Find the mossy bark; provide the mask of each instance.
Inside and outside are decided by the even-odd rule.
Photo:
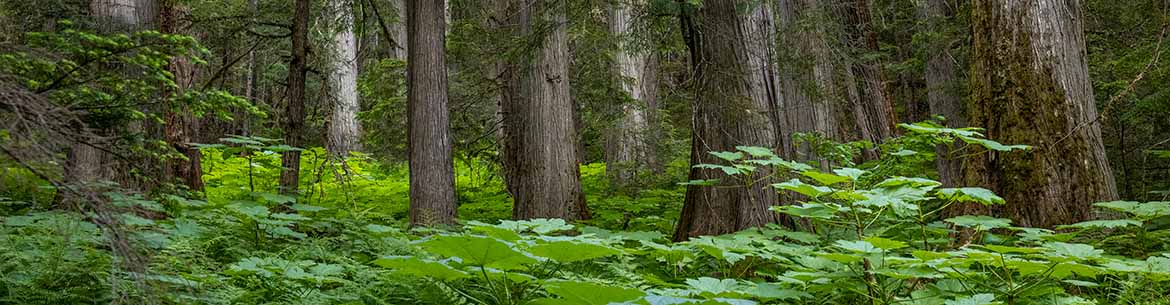
[[[1032,145],[1033,149],[1026,152],[980,152],[964,160],[962,168],[964,184],[987,187],[1005,197],[1007,205],[994,207],[960,206],[951,213],[977,213],[1010,218],[1019,226],[1048,227],[1086,220],[1091,217],[1091,202],[1117,199],[1115,183],[1104,154],[1092,90],[1088,77],[1079,1],[1053,0],[1018,1],[1014,0],[975,0],[973,8],[974,43],[971,88],[972,97],[966,110],[970,125],[985,127],[988,138],[1002,143]]]

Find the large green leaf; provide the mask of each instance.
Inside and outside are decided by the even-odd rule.
[[[982,231],[998,228],[1004,228],[1011,227],[1011,219],[998,218],[981,215],[976,216],[968,215],[945,219],[945,221],[956,225],[960,227],[971,228]]]
[[[588,260],[620,254],[620,251],[606,246],[570,241],[558,241],[541,244],[528,248],[529,252],[535,255],[551,259],[558,262],[565,263],[569,263]]]
[[[422,260],[416,257],[404,256],[388,256],[372,261],[376,265],[392,269],[397,272],[422,277],[430,277],[441,280],[454,280],[468,277],[467,273],[450,267],[440,262],[426,260]]]
[[[523,238],[515,231],[517,230],[503,228],[499,226],[484,223],[476,221],[469,221],[466,226],[469,231],[485,235],[491,237],[511,242],[517,241]]]
[[[770,149],[765,147],[747,146],[736,146],[737,150],[744,152],[748,154],[753,157],[760,158],[766,158],[775,157],[775,153]]]
[[[806,203],[799,205],[794,205],[776,206],[770,207],[771,210],[796,217],[822,219],[827,220],[835,217],[836,209],[821,203]]]
[[[803,174],[801,175],[811,178],[815,180],[822,185],[827,186],[845,182],[849,182],[853,180],[852,178],[813,170],[806,171],[800,173]]]
[[[1031,146],[1025,145],[1005,145],[1001,143],[994,141],[982,138],[963,136],[958,136],[958,138],[967,143],[982,146],[988,149],[998,151],[1026,150],[1031,149]]]
[[[722,294],[729,293],[739,292],[741,287],[737,280],[731,279],[719,279],[708,277],[700,277],[702,278],[688,279],[685,282],[690,288],[706,296],[718,296]]]
[[[496,227],[515,231],[516,232],[531,232],[543,235],[558,232],[572,230],[575,226],[568,224],[564,219],[532,219],[530,220],[519,220],[515,221],[507,220],[502,220]]]
[[[880,253],[881,250],[869,242],[865,241],[856,241],[838,240],[835,244],[836,246],[841,248],[847,250],[860,253]]]
[[[933,186],[916,186],[901,185],[890,188],[880,188],[869,190],[859,191],[858,194],[863,195],[864,199],[856,202],[857,205],[866,207],[877,208],[890,208],[898,215],[904,217],[909,217],[918,213],[919,206],[913,203],[924,200],[925,196]]]
[[[713,156],[728,161],[735,161],[743,159],[744,154],[737,152],[708,152]]]
[[[883,188],[894,188],[906,186],[911,187],[923,187],[929,189],[942,185],[942,183],[934,180],[923,178],[898,176],[889,178],[879,183],[875,186]]]
[[[1138,206],[1132,213],[1139,218],[1148,219],[1170,216],[1170,202],[1147,202]]]
[[[786,182],[774,184],[771,186],[777,189],[791,191],[815,198],[824,194],[830,193],[834,190],[828,187],[809,185],[797,179],[793,179]]]
[[[547,281],[544,286],[548,292],[561,298],[559,299],[541,299],[536,301],[537,304],[583,305],[606,305],[612,303],[621,303],[635,300],[643,297],[647,294],[642,291],[633,289],[609,286],[586,282],[570,281]]]
[[[739,168],[732,166],[728,166],[712,164],[698,164],[693,166],[694,168],[707,169],[716,169],[720,170],[729,176],[736,175],[743,173],[747,173]]]
[[[946,188],[938,190],[939,198],[947,200],[951,200],[961,202],[971,202],[980,203],[985,205],[1000,204],[1004,204],[1005,200],[989,190],[983,188],[969,187],[964,188]]]
[[[904,248],[909,245],[905,242],[894,240],[878,237],[868,237],[863,240],[880,249],[885,250],[894,250]]]
[[[1058,242],[1044,244],[1044,248],[1049,250],[1049,254],[1081,260],[1100,258],[1105,251],[1097,249],[1090,245],[1084,244],[1077,244]]]
[[[1120,228],[1132,226],[1140,226],[1144,223],[1140,221],[1129,219],[1119,219],[1115,220],[1097,220],[1082,222],[1070,225],[1061,226],[1057,227],[1061,229],[1072,228],[1100,228],[1107,229]]]
[[[1122,212],[1131,213],[1138,207],[1140,206],[1140,203],[1131,201],[1112,201],[1108,202],[1103,202],[1095,203],[1094,206]]]
[[[448,257],[457,257],[461,259],[463,264],[474,266],[511,270],[522,269],[524,265],[536,263],[537,261],[521,252],[514,249],[507,243],[493,238],[461,235],[446,235],[442,236],[434,236],[419,243],[419,246],[429,252]]]

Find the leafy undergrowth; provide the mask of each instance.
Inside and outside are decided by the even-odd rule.
[[[681,186],[650,190],[631,196],[590,191],[597,220],[572,225],[559,220],[506,221],[506,194],[489,179],[473,180],[470,168],[460,169],[461,196],[505,196],[461,205],[464,224],[459,228],[409,230],[398,221],[406,207],[404,174],[356,158],[349,161],[350,181],[340,184],[316,151],[306,153],[306,162],[330,174],[304,175],[313,183],[302,200],[265,192],[274,186],[275,147],[256,139],[241,146],[208,147],[208,187],[207,201],[169,197],[161,202],[109,193],[114,205],[166,212],[168,219],[145,219],[132,212],[122,216],[127,239],[114,238],[84,215],[54,211],[32,211],[0,220],[0,304],[160,303],[165,304],[726,304],[900,304],[929,305],[1048,304],[1168,304],[1166,293],[1170,287],[1170,202],[1111,202],[1096,204],[1103,214],[1118,217],[1069,225],[1057,231],[1013,226],[1011,220],[982,216],[940,217],[942,211],[955,204],[1003,205],[997,194],[981,188],[948,188],[929,178],[900,176],[910,163],[930,161],[919,156],[958,135],[989,149],[1022,149],[979,141],[976,131],[921,125],[910,131],[925,134],[892,141],[883,150],[899,152],[878,164],[820,170],[807,164],[780,159],[767,149],[752,147],[713,154],[727,162],[699,166],[728,173],[733,181],[690,181],[696,185],[765,183],[763,179],[742,179],[767,169],[772,181],[768,186],[802,203],[775,208],[775,212],[796,219],[797,228],[770,227],[673,243],[661,232],[668,232],[681,197]],[[127,240],[150,254],[144,261],[111,254],[111,240]],[[586,188],[602,188],[604,167],[593,165],[582,168]],[[258,152],[242,158],[239,147]]]
[[[380,164],[357,152],[343,164],[329,158],[322,147],[302,151],[301,177],[304,195],[300,202],[337,209],[341,216],[383,220],[406,219],[409,211],[409,170],[405,164]],[[291,202],[296,198],[271,195],[276,192],[281,169],[280,152],[292,148],[277,144],[275,139],[237,136],[220,140],[223,144],[203,146],[202,164],[208,202],[248,201]],[[622,193],[611,190],[604,163],[593,163],[581,167],[582,186],[595,217],[587,223],[600,227],[612,229],[669,231],[676,221],[685,190],[684,186],[673,184],[658,188],[650,188],[631,193]],[[493,162],[479,159],[459,160],[455,163],[456,185],[460,219],[491,222],[511,218],[511,200]],[[674,166],[670,177],[685,175],[685,162],[680,166]]]

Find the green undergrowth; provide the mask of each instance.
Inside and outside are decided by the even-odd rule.
[[[382,164],[363,154],[355,153],[343,162],[331,157],[321,148],[302,150],[301,179],[301,202],[336,209],[346,215],[363,219],[398,220],[407,218],[409,207],[409,168],[404,164]],[[276,196],[281,164],[280,152],[291,148],[276,143],[275,139],[237,136],[223,139],[219,145],[204,145],[202,162],[207,200],[211,202],[226,202],[244,200],[291,202],[295,198]],[[609,229],[670,231],[677,219],[686,187],[673,183],[659,183],[660,187],[649,188],[635,192],[620,192],[610,187],[604,163],[594,163],[581,166],[582,187],[594,216],[587,224]],[[455,163],[457,201],[460,219],[491,222],[511,218],[511,199],[506,190],[495,163],[478,159],[461,159]],[[670,165],[666,178],[685,176],[685,161]]]
[[[774,225],[721,236],[706,236],[675,243],[667,236],[681,201],[682,186],[666,186],[630,195],[606,189],[603,165],[584,165],[581,173],[596,219],[580,223],[541,219],[521,221],[500,220],[508,215],[506,195],[484,165],[458,164],[462,225],[443,229],[407,229],[402,222],[407,204],[405,169],[373,163],[359,156],[348,159],[348,176],[335,174],[319,149],[305,151],[304,195],[298,199],[273,193],[279,147],[254,138],[248,154],[232,145],[206,147],[207,201],[167,197],[159,202],[136,195],[108,194],[112,206],[122,207],[120,230],[110,231],[94,223],[95,214],[40,210],[5,216],[0,223],[0,304],[97,304],[116,303],[197,304],[562,304],[577,305],[636,304],[861,304],[980,305],[1167,304],[1165,291],[1170,288],[1170,202],[1109,202],[1096,204],[1103,214],[1117,217],[1068,225],[1054,230],[1018,227],[1011,220],[984,216],[942,217],[939,212],[954,204],[1011,205],[989,190],[975,187],[944,187],[932,178],[907,175],[918,163],[929,163],[934,145],[960,140],[981,149],[1009,151],[1028,148],[983,141],[977,129],[949,129],[930,124],[906,126],[909,135],[882,145],[882,150],[896,152],[880,162],[823,169],[777,157],[769,148],[749,147],[713,154],[724,162],[698,166],[729,174],[723,181],[690,181],[687,185],[756,186],[760,183],[799,203],[775,208],[775,213],[794,219],[795,228]],[[112,250],[125,242],[142,252],[140,260]],[[771,179],[743,179],[767,168]],[[141,210],[167,214],[166,218],[143,218]]]

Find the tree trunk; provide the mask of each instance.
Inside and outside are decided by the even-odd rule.
[[[408,102],[409,111],[410,221],[412,226],[449,225],[456,224],[457,209],[452,151],[452,140],[449,129],[448,87],[445,63],[445,35],[444,2],[440,0],[417,0],[408,2],[409,21]]]
[[[90,11],[94,16],[111,19],[114,22],[106,25],[117,27],[136,27],[146,25],[153,22],[155,16],[157,7],[155,0],[90,0]]]
[[[199,150],[191,146],[190,125],[194,120],[185,105],[177,105],[178,109],[171,106],[166,109],[164,115],[165,122],[164,133],[164,139],[174,149],[186,159],[168,159],[163,170],[163,182],[171,182],[176,179],[180,181],[191,191],[202,191],[204,187],[202,179],[201,160],[201,154]],[[172,59],[167,69],[174,75],[177,89],[171,93],[174,97],[180,95],[192,86],[194,79],[194,67],[187,58],[176,57]],[[180,15],[183,9],[173,0],[163,0],[160,10],[160,29],[163,34],[178,34]]]
[[[696,45],[698,58],[695,58],[697,87],[694,108],[691,164],[718,164],[724,162],[708,154],[712,152],[736,150],[736,146],[770,146],[776,143],[776,123],[769,111],[775,108],[774,76],[770,62],[772,45],[773,17],[769,5],[757,5],[742,15],[735,0],[708,0],[699,10]],[[750,177],[729,177],[718,170],[691,168],[689,180],[721,179],[721,187],[690,186],[687,190],[682,213],[674,236],[674,240],[684,240],[694,236],[724,234],[776,222],[781,218],[768,207],[778,204],[778,193],[771,189],[767,181],[744,188],[737,180]],[[769,173],[762,168],[749,179],[759,179]]]
[[[115,181],[122,176],[128,176],[129,172],[119,173],[113,168],[120,167],[127,163],[114,160],[113,156],[103,150],[105,143],[97,143],[95,139],[80,139],[92,143],[74,142],[66,154],[66,162],[64,170],[64,181],[67,186],[73,188],[78,192],[58,192],[57,205],[68,205],[77,204],[86,199],[76,197],[77,194],[99,194],[105,191],[99,188],[99,182],[106,181]],[[103,20],[102,26],[108,31],[117,32],[125,32],[135,30],[153,18],[148,12],[153,8],[153,4],[148,0],[91,0],[90,5],[90,12],[93,16]],[[96,134],[104,136],[112,132],[106,130],[95,130]]]
[[[407,26],[408,22],[407,1],[413,0],[389,0],[392,5],[393,13],[396,17],[396,21],[388,25],[391,37],[387,37],[391,50],[390,54],[393,59],[407,60],[408,56],[408,33]]]
[[[814,149],[808,142],[798,146],[793,141],[793,134],[798,133],[817,133],[834,140],[842,140],[840,110],[844,100],[841,96],[836,63],[827,37],[828,33],[824,21],[817,21],[816,14],[821,8],[817,0],[780,0],[779,5],[779,17],[782,30],[781,39],[786,60],[780,67],[780,89],[782,100],[779,118],[785,123],[779,131],[779,147],[785,159],[798,160],[819,160],[827,170],[829,161],[819,157]],[[804,27],[803,22],[812,22],[812,27]]]
[[[287,104],[284,128],[284,138],[287,145],[300,148],[303,144],[303,135],[305,115],[305,87],[307,70],[306,66],[307,40],[310,0],[296,0],[292,32],[292,56],[289,66]],[[291,150],[282,153],[282,168],[280,180],[280,193],[293,194],[298,193],[300,164],[300,151]]]
[[[632,17],[634,5],[638,1],[619,1],[610,4],[610,32],[621,41],[615,57],[614,73],[618,78],[625,101],[619,105],[616,113],[618,117],[613,127],[608,130],[606,150],[607,173],[613,185],[622,190],[636,185],[637,175],[660,171],[660,167],[656,151],[655,114],[657,107],[658,76],[656,58],[653,48],[649,50],[639,49],[629,42],[634,21]]]
[[[960,212],[982,212],[1013,219],[1018,226],[1047,227],[1086,220],[1091,217],[1091,203],[1117,199],[1117,193],[1113,175],[1106,161],[1092,88],[1088,76],[1082,21],[1081,0],[974,0],[972,17],[974,33],[972,97],[967,113],[971,124],[985,127],[988,138],[1002,143],[1031,145],[1033,149],[1027,152],[984,152],[963,161],[964,185],[984,186],[1003,196],[1008,205],[988,211],[981,207],[970,207]]]
[[[244,97],[249,103],[257,104],[260,99],[258,97],[258,84],[261,73],[257,61],[256,53],[255,49],[249,49],[247,56],[246,68],[245,93]],[[251,22],[256,22],[259,14],[259,0],[248,0],[248,6],[250,17],[252,18]],[[242,113],[240,115],[248,119],[241,124],[243,125],[244,135],[250,135],[251,115]]]
[[[333,99],[333,110],[328,130],[328,150],[332,155],[343,158],[348,156],[350,152],[360,150],[360,125],[357,119],[357,114],[360,109],[357,88],[358,65],[357,56],[357,45],[354,33],[354,20],[351,4],[346,0],[330,0],[330,9],[334,15],[330,20],[335,21],[332,43],[332,48],[335,52],[329,76],[330,95]]]
[[[589,215],[582,201],[576,154],[576,135],[573,122],[574,105],[569,94],[566,5],[565,1],[549,0],[531,1],[510,1],[510,11],[515,12],[513,22],[518,28],[518,34],[541,42],[532,54],[511,67],[514,71],[508,94],[503,102],[504,163],[509,190],[514,199],[513,219],[549,218],[580,219]]]
[[[892,137],[896,120],[893,108],[893,97],[888,88],[888,83],[886,74],[879,59],[863,59],[867,56],[858,56],[858,62],[853,67],[855,75],[860,75],[863,83],[861,98],[855,110],[857,114],[857,124],[865,127],[859,129],[864,131],[860,138],[879,145],[886,139]],[[869,0],[853,0],[849,20],[853,21],[847,27],[853,29],[852,33],[854,44],[858,46],[862,54],[880,52],[877,35],[873,28],[870,12]],[[867,159],[877,159],[876,151],[866,152]]]
[[[925,64],[925,78],[929,107],[931,114],[944,116],[946,127],[958,128],[967,126],[957,86],[959,81],[957,72],[958,68],[954,58],[950,56],[949,49],[950,43],[945,38],[927,42],[927,56]],[[940,145],[936,150],[937,169],[942,183],[946,186],[959,186],[961,161],[951,156],[954,147]],[[951,16],[952,12],[948,12],[946,0],[928,0],[920,3],[919,12],[928,25],[928,30],[936,33],[929,37],[942,37],[937,33],[942,31],[941,21]]]

